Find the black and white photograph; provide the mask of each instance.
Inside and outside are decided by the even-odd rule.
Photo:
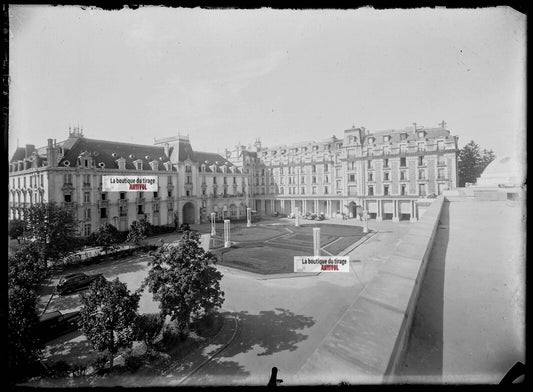
[[[496,385],[526,382],[526,45],[527,15],[511,6],[407,8],[298,9],[129,6],[105,9],[94,6],[5,4],[4,118],[8,158],[8,243],[6,345],[9,385],[16,388],[191,387],[257,386]]]

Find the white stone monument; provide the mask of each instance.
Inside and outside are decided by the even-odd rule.
[[[320,256],[320,228],[313,228],[313,238],[314,252],[314,256]]]
[[[230,247],[231,244],[230,239],[230,220],[224,220],[224,247],[226,248]]]
[[[214,236],[216,235],[215,222],[216,213],[212,212],[211,215],[211,235]]]

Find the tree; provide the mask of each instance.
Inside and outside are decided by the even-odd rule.
[[[102,250],[107,254],[108,250],[115,248],[120,241],[120,233],[116,227],[110,224],[106,224],[99,227],[97,231],[91,234],[91,243],[97,246],[100,246]]]
[[[135,333],[136,339],[144,342],[146,346],[148,352],[150,352],[153,347],[155,338],[158,336],[163,326],[164,321],[164,317],[157,313],[158,314],[142,314],[137,317],[135,324]]]
[[[104,279],[99,279],[92,283],[87,293],[82,295],[82,307],[80,313],[80,324],[82,331],[95,349],[107,355],[110,366],[112,370],[114,358],[120,348],[131,347],[135,337],[134,328],[140,296],[139,292],[130,293],[125,283],[121,282],[117,278],[111,282]]]
[[[9,235],[11,239],[17,239],[17,240],[20,245],[20,237],[23,236],[26,228],[26,221],[19,219],[14,219],[9,221],[9,225],[8,229]]]
[[[178,329],[182,335],[187,335],[192,315],[202,312],[208,313],[221,306],[224,300],[224,293],[220,288],[220,282],[222,275],[213,265],[216,261],[216,256],[210,252],[206,252],[200,245],[198,232],[186,232],[177,246],[160,247],[149,263],[151,267],[144,283],[153,294],[154,299],[160,303],[160,309],[163,317],[170,316],[172,320],[177,322]]]
[[[48,259],[56,260],[63,256],[71,251],[73,242],[71,239],[74,234],[76,226],[72,212],[68,209],[64,207],[59,206],[54,202],[43,204],[34,204],[28,209],[27,218],[27,235],[35,241],[40,246],[42,256],[41,258],[46,268]]]
[[[133,221],[130,227],[130,230],[127,237],[126,241],[134,244],[139,245],[142,240],[148,235],[150,228],[150,223],[144,219],[139,221]]]
[[[36,290],[39,284],[45,279],[49,272],[44,268],[43,263],[39,262],[41,255],[40,249],[38,245],[34,243],[23,244],[13,255],[8,255],[8,280],[9,286],[19,286],[26,287],[30,289]]]
[[[39,319],[37,312],[37,295],[30,287],[18,285],[9,285],[8,294],[8,338],[8,353],[10,373],[19,377],[24,374],[26,368],[39,358],[40,352],[40,345],[39,341],[36,337],[34,329],[38,323]]]
[[[475,183],[477,179],[483,172],[490,162],[492,162],[496,157],[493,151],[484,149],[481,152],[479,145],[472,140],[459,151],[458,160],[458,166],[459,186],[464,187],[466,183]]]

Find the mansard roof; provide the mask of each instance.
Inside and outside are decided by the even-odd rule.
[[[69,161],[71,167],[76,165],[78,157],[86,152],[93,158],[95,166],[99,166],[100,162],[104,164],[106,168],[118,168],[117,159],[124,158],[126,162],[125,169],[137,170],[133,162],[139,160],[143,162],[142,171],[153,171],[149,163],[155,159],[162,164],[169,161],[169,157],[165,154],[163,146],[154,146],[90,139],[82,138],[78,138],[73,142],[69,140],[61,145],[65,149],[65,153],[58,165],[63,166],[65,161]],[[67,144],[71,149],[66,149]]]

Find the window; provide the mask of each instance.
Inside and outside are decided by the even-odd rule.
[[[318,187],[314,186],[312,188],[312,194],[317,194],[317,188]]]
[[[186,176],[186,184],[192,184],[192,176],[188,176],[190,175]]]
[[[438,180],[444,180],[446,179],[445,170],[444,168],[439,168],[438,171]]]
[[[305,176],[301,176],[301,183],[304,184],[305,182]]]
[[[124,200],[126,199],[125,194],[125,192],[120,192],[119,194],[119,198],[120,200]]]
[[[388,168],[389,166],[389,159],[384,159],[383,162],[383,167]]]
[[[89,236],[91,233],[91,224],[85,224],[84,227],[84,236]]]
[[[167,185],[172,185],[172,176],[167,176]]]
[[[137,214],[144,214],[144,207],[141,203],[140,205],[137,205]]]
[[[349,174],[348,179],[349,182],[355,182],[356,180],[355,174]],[[340,180],[337,180],[337,183],[340,184]],[[339,185],[338,187],[340,187]]]
[[[317,183],[317,178],[318,177],[314,176],[312,178],[312,183],[315,184]]]
[[[103,201],[107,200],[107,194],[104,192],[102,192],[101,195],[101,200]]]
[[[402,196],[405,196],[406,194],[406,184],[401,184],[400,191]]]
[[[423,142],[419,142],[418,145],[418,151],[425,151],[426,149],[425,143]]]
[[[90,179],[90,175],[86,174],[84,175],[83,176],[83,185],[90,186],[91,182]]]
[[[172,190],[168,190],[167,193],[168,198],[171,198],[172,196]]]
[[[405,144],[400,144],[400,154],[404,154],[407,153],[407,145]]]
[[[388,146],[384,146],[383,149],[383,154],[385,155],[389,155],[390,153],[390,147]]]
[[[426,185],[424,184],[419,184],[419,195],[422,196],[426,196]]]
[[[144,195],[142,191],[139,191],[138,194],[138,198],[140,199],[144,199]]]
[[[437,164],[440,165],[446,165],[446,161],[444,156],[440,156],[439,155]]]
[[[368,173],[368,181],[373,181],[373,173]]]
[[[327,174],[324,178],[324,183],[329,183],[329,177]]]
[[[90,203],[90,192],[84,192],[84,203]]]
[[[304,194],[305,194],[305,187],[301,187],[301,192],[299,193]]]
[[[71,196],[70,194],[65,194],[64,196],[64,200],[66,203],[70,203],[72,201]]]
[[[186,196],[189,197],[191,196],[191,194],[190,190],[186,190]]]
[[[424,166],[425,164],[424,160],[424,156],[418,156],[418,166]]]
[[[372,169],[372,160],[368,160],[367,163],[367,167],[368,169]]]
[[[106,219],[107,217],[107,209],[105,208],[101,208],[100,211],[100,218],[102,219]]]
[[[368,194],[369,196],[373,196],[374,194],[374,187],[372,186],[368,186]]]
[[[401,167],[405,167],[407,166],[406,163],[406,159],[407,158],[403,157],[401,158],[400,159],[400,165]]]
[[[329,191],[328,186],[325,186],[324,189],[324,194],[327,194],[325,195],[329,194]]]
[[[40,185],[43,186],[44,186],[44,178],[42,174],[41,173],[40,180]]]
[[[312,173],[316,173],[316,165],[312,165]]]
[[[328,173],[329,171],[329,166],[328,164],[324,164],[324,173]]]
[[[65,174],[64,177],[64,183],[67,184],[72,184],[72,174]]]
[[[119,215],[122,216],[127,216],[127,208],[124,206],[120,206],[119,209]]]
[[[351,170],[356,170],[356,162],[354,161],[352,161],[348,163],[348,169]]]
[[[389,181],[390,179],[390,174],[389,172],[385,172],[383,173],[384,177],[384,181]]]
[[[385,196],[389,195],[389,187],[388,185],[384,185],[383,189],[383,193]]]
[[[215,175],[213,178],[213,183],[214,185],[217,184],[217,178]],[[258,184],[258,179],[256,179],[256,184]]]
[[[187,173],[191,173],[192,171],[191,167],[190,165],[186,165],[185,168],[185,172]]]
[[[159,192],[155,191],[153,193],[153,197],[155,200],[158,196],[158,193]]]
[[[284,194],[284,189],[285,188],[281,187],[279,189],[280,194]]]
[[[233,177],[233,184],[237,184],[237,178],[235,177]]]
[[[159,212],[159,203],[154,203],[153,206],[153,211],[154,213]]]
[[[437,143],[437,150],[439,151],[443,151],[444,149],[444,141],[442,140],[438,140]]]
[[[340,180],[336,180],[336,189],[340,189],[342,186],[342,181]],[[355,175],[354,177],[354,182],[355,180]]]
[[[419,170],[419,177],[418,175],[419,180],[425,180],[425,170],[421,169],[423,170]]]
[[[407,172],[405,171],[401,171],[400,174],[400,180],[402,181],[406,181],[407,179]]]
[[[85,212],[84,215],[86,219],[91,219],[91,208],[86,208],[84,212]]]

